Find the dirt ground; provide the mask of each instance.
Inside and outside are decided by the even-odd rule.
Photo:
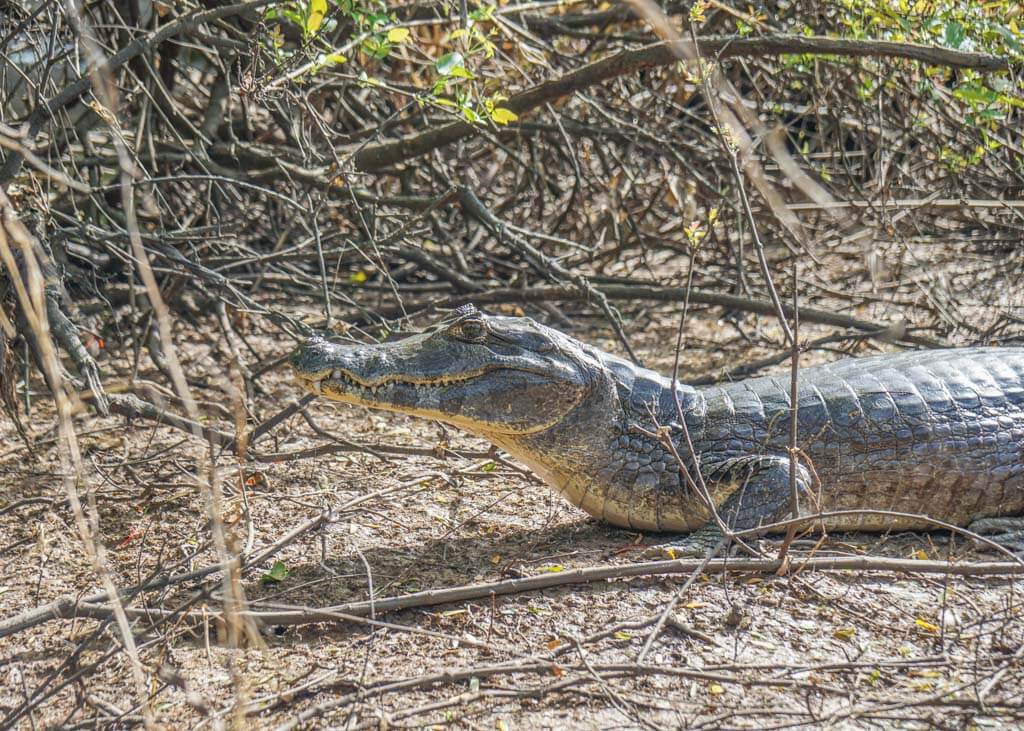
[[[373,623],[344,619],[291,626],[265,624],[243,633],[236,649],[216,616],[232,583],[214,575],[151,591],[124,602],[127,607],[209,612],[206,623],[170,616],[131,620],[143,677],[139,683],[116,623],[87,618],[46,620],[0,640],[0,712],[18,729],[120,727],[143,722],[142,690],[154,723],[166,728],[394,728],[523,729],[546,728],[1001,728],[1024,725],[1022,582],[1000,578],[837,571],[772,576],[731,572],[701,576],[684,590],[685,575],[618,579],[380,614]],[[178,575],[219,561],[210,514],[222,518],[227,548],[253,555],[327,508],[333,511],[328,527],[301,535],[270,559],[240,572],[247,608],[315,607],[637,560],[636,547],[659,539],[604,526],[567,504],[519,466],[487,456],[488,444],[433,423],[318,401],[307,409],[313,425],[342,441],[431,449],[447,443],[449,455],[337,452],[308,458],[244,463],[209,447],[176,429],[80,413],[76,418],[85,468],[77,488],[98,506],[107,564],[117,586],[131,587],[162,571]],[[30,454],[6,422],[0,453],[0,611],[4,619],[60,599],[86,596],[102,589],[67,502],[50,404],[39,396],[27,421],[37,448]],[[703,376],[767,355],[740,334],[755,327],[749,317],[727,325],[718,309],[691,312],[683,377]],[[182,324],[176,335],[185,367],[213,425],[233,434],[231,384],[223,351],[211,349],[202,333]],[[817,555],[873,553],[910,559],[995,559],[940,533],[831,537]],[[627,328],[646,364],[666,371],[671,365],[676,315],[666,311],[633,311]],[[260,455],[296,452],[332,442],[296,414],[255,443]],[[250,403],[252,424],[267,418],[300,396],[282,368],[262,377]],[[576,334],[610,350],[618,347],[600,321],[579,316]],[[649,624],[678,593],[679,600],[667,626],[642,659]],[[255,330],[248,339],[269,361],[291,347]],[[835,358],[837,354],[816,350],[805,363]],[[808,339],[831,332],[808,325],[801,334]]]

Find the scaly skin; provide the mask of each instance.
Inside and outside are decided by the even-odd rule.
[[[790,493],[789,428],[791,415],[789,378],[761,377],[703,389],[677,384],[674,394],[670,380],[525,318],[494,317],[464,307],[425,332],[390,345],[352,346],[313,341],[297,352],[291,363],[304,386],[329,398],[443,420],[483,436],[526,463],[573,504],[611,524],[644,530],[691,531],[707,524],[711,516],[705,493],[734,530],[749,528],[788,517]],[[962,526],[980,518],[1024,514],[1024,348],[971,348],[881,355],[801,369],[798,390],[797,443],[801,455],[797,475],[803,513],[864,509],[921,515]],[[927,520],[889,515],[861,514],[830,517],[825,525],[838,531],[934,528]],[[672,442],[683,468],[657,432],[661,428]]]

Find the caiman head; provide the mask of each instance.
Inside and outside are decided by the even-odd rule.
[[[338,401],[440,420],[485,437],[500,438],[531,435],[552,427],[574,410],[603,380],[604,369],[589,348],[570,337],[527,318],[490,316],[467,304],[422,332],[394,342],[368,345],[335,344],[322,339],[311,339],[292,356],[291,364],[300,383],[310,392]]]

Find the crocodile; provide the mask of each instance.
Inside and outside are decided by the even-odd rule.
[[[484,438],[526,464],[573,505],[609,524],[642,531],[693,532],[714,539],[726,526],[735,531],[754,529],[790,518],[794,487],[802,515],[819,516],[818,526],[843,532],[935,529],[936,521],[962,527],[1024,514],[1024,347],[980,347],[911,351],[848,359],[798,370],[795,449],[791,449],[791,376],[766,376],[696,388],[600,350],[530,318],[487,315],[471,305],[458,308],[431,327],[397,341],[370,345],[337,344],[318,337],[306,342],[290,359],[301,386],[329,399],[443,421]]]

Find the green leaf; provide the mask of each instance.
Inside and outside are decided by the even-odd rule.
[[[496,4],[484,4],[469,13],[470,18],[475,21],[484,21],[490,19],[497,8]]]
[[[390,29],[387,33],[387,38],[388,42],[398,44],[405,42],[410,36],[410,31],[408,28],[400,27]]]
[[[457,52],[450,52],[440,57],[435,63],[435,69],[442,75],[447,76],[451,74],[453,69],[463,66],[464,59],[461,53]]]
[[[995,102],[998,98],[998,94],[984,86],[977,84],[963,84],[953,91],[954,96],[969,103],[988,104]]]
[[[954,20],[949,20],[945,26],[944,39],[946,45],[951,48],[958,50],[966,38],[966,29],[962,24]]]
[[[382,36],[371,36],[363,41],[362,47],[365,52],[378,59],[386,59],[390,51],[390,44],[385,41]]]
[[[493,121],[498,124],[505,125],[511,122],[518,120],[518,115],[509,109],[501,107],[496,107],[491,111],[490,115]]]
[[[1024,100],[1006,95],[999,95],[998,100],[1002,105],[1013,106],[1024,109]]]
[[[996,29],[1003,38],[1007,46],[1018,54],[1024,52],[1019,37],[1009,28],[1002,26],[995,26]]]
[[[454,77],[470,79],[476,78],[475,77],[472,72],[465,68],[461,66],[457,66],[451,70],[449,76]]]
[[[263,575],[261,579],[262,583],[267,584],[276,584],[288,577],[289,571],[286,566],[282,561],[275,561],[269,572]]]
[[[372,27],[376,28],[387,23],[392,22],[392,18],[386,13],[369,13],[366,17]]]

